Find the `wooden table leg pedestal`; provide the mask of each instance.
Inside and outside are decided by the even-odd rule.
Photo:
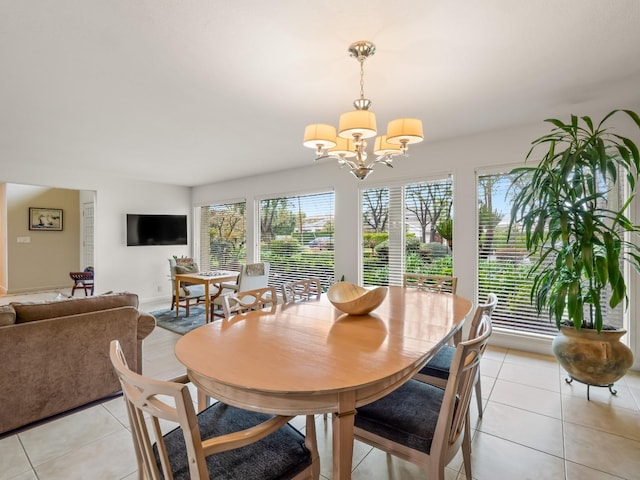
[[[347,391],[339,394],[338,405],[338,412],[332,415],[332,429],[333,437],[332,441],[333,461],[333,478],[337,480],[351,479],[351,474],[353,454],[355,411],[356,395],[354,391]]]

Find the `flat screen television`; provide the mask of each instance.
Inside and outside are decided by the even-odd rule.
[[[127,214],[127,246],[171,245],[187,245],[187,215],[142,214]]]

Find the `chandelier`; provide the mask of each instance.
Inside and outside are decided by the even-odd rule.
[[[423,138],[422,120],[411,118],[401,118],[389,121],[386,134],[375,138],[373,152],[376,159],[368,160],[366,139],[377,136],[375,113],[370,111],[371,101],[364,97],[364,61],[375,53],[375,45],[368,41],[359,41],[350,45],[348,52],[360,63],[360,98],[353,102],[355,110],[344,113],[340,116],[337,134],[334,126],[326,124],[312,124],[305,128],[303,145],[316,150],[316,161],[326,158],[336,159],[341,166],[347,167],[356,178],[363,180],[371,173],[375,164],[380,163],[392,167],[393,156],[407,155],[408,144],[421,142]]]

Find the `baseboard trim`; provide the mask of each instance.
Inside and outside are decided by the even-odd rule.
[[[553,337],[544,335],[534,334],[530,334],[522,332],[516,332],[500,329],[495,327],[489,341],[489,345],[506,348],[511,348],[523,351],[546,355],[553,355],[551,348]]]

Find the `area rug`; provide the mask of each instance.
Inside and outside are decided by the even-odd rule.
[[[176,317],[175,310],[166,309],[150,312],[156,319],[158,326],[179,334],[183,335],[196,328],[205,324],[206,315],[205,314],[205,309],[203,305],[190,307],[190,315],[186,318],[184,308],[180,308],[179,312],[179,316]]]

